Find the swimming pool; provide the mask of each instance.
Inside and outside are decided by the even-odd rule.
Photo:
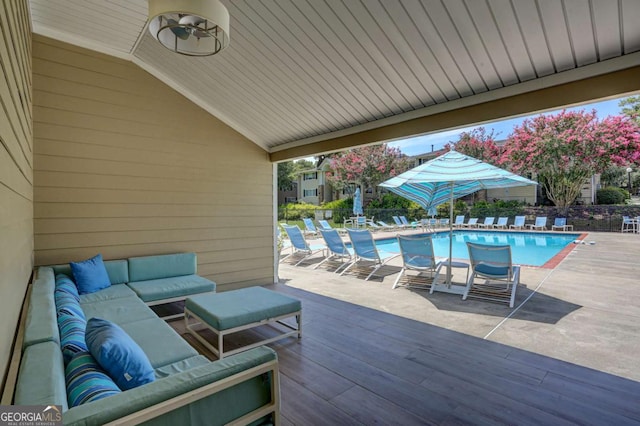
[[[542,266],[580,236],[580,234],[572,233],[556,234],[558,233],[481,231],[465,230],[453,230],[453,258],[468,259],[468,250],[465,242],[473,242],[481,244],[499,245],[510,244],[512,252],[512,259],[515,264],[535,266]],[[449,231],[441,231],[433,234],[434,253],[436,257],[449,257]],[[380,251],[395,253],[400,253],[397,238],[376,239],[376,245]]]

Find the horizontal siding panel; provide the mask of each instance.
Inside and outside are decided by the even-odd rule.
[[[6,187],[10,188],[15,192],[19,194],[26,199],[33,200],[32,171],[30,165],[26,170],[22,170],[14,163],[13,159],[0,143],[0,182]]]
[[[181,205],[131,204],[90,204],[73,202],[75,203],[34,203],[34,217],[39,218],[109,218],[120,217],[124,218],[137,217],[184,217],[217,216],[231,220],[243,220],[247,217],[258,216],[269,216],[273,209],[269,206],[253,206],[250,210],[244,205],[227,206],[221,211],[219,204],[203,205]]]
[[[35,256],[37,264],[61,263],[88,258],[99,252],[107,259],[191,251],[198,253],[200,269],[215,281],[219,272],[225,284],[236,285],[263,280],[273,281],[273,169],[266,152],[133,64],[37,37],[34,53],[35,188],[34,193]]]
[[[173,217],[131,218],[83,218],[73,219],[69,218],[53,219],[34,219],[34,234],[51,234],[97,232],[132,231],[192,230],[212,230],[221,228],[244,227],[261,227],[270,226],[271,222],[268,218],[251,216],[238,220],[231,217],[214,216],[210,217]]]

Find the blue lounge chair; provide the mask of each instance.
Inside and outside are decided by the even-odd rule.
[[[405,228],[405,226],[399,218],[398,216],[392,216],[392,218],[394,221],[394,222],[398,228],[403,229]]]
[[[304,237],[302,232],[297,225],[292,226],[286,225],[282,225],[289,238],[292,248],[292,253],[284,257],[281,262],[290,257],[296,254],[301,254],[304,256],[294,265],[297,266],[309,257],[320,251],[323,251],[326,247],[322,244],[317,244],[309,245]]]
[[[409,227],[416,228],[419,224],[420,223],[416,221],[410,222],[408,220],[405,216],[399,216],[399,218],[401,222],[407,229]]]
[[[444,219],[444,218],[439,220],[439,225],[443,227],[448,226],[449,224],[449,220],[448,218]],[[464,216],[463,219],[464,221]]]
[[[369,230],[360,230],[348,229],[348,233],[355,253],[355,260],[348,265],[341,273],[340,275],[342,275],[355,265],[361,262],[369,262],[373,263],[373,270],[365,279],[365,281],[370,279],[376,272],[390,260],[398,255],[393,253],[379,252],[377,249],[371,233]]]
[[[509,245],[485,245],[467,242],[471,271],[462,299],[466,300],[469,296],[488,300],[508,303],[511,309],[514,305],[515,295],[520,276],[520,266],[512,264],[511,249]],[[475,284],[475,278],[483,278],[482,283]]]
[[[515,216],[514,223],[509,226],[509,229],[524,229],[526,217],[524,216]]]
[[[318,231],[313,222],[312,219],[308,218],[303,218],[303,222],[305,226],[305,232],[304,230],[305,235],[310,234],[314,236],[318,236]]]
[[[333,272],[337,272],[344,267],[349,265],[353,260],[353,250],[346,247],[341,237],[335,229],[325,230],[323,228],[320,232],[326,244],[327,250],[325,259],[315,266],[314,270],[329,260],[340,260],[342,264]],[[349,261],[345,263],[345,258]]]
[[[622,226],[621,228],[621,232],[635,232],[635,223],[633,219],[629,216],[623,216]]]
[[[493,228],[495,219],[495,217],[486,217],[483,223],[478,223],[477,226],[479,228],[483,228],[487,229],[489,228]]]
[[[403,262],[403,266],[391,289],[395,289],[406,270],[410,269],[422,272],[428,271],[433,279],[433,273],[440,269],[441,263],[435,260],[433,245],[431,236],[404,236],[398,235],[397,237]]]
[[[568,225],[567,222],[567,218],[555,218],[554,223],[552,226],[552,230],[559,230],[564,231],[573,230],[573,225]]]
[[[394,230],[398,228],[395,226],[390,225],[383,221],[377,221],[381,228],[385,230]]]
[[[335,230],[339,232],[337,233],[346,233],[346,229],[338,227],[339,228],[334,228],[329,224],[327,220],[318,220],[318,222],[320,226],[320,231],[325,230]]]
[[[453,227],[461,227],[465,225],[465,216],[463,215],[458,215],[455,220],[453,224]]]
[[[534,224],[530,224],[526,225],[528,226],[530,230],[544,230],[548,229],[546,227],[547,217],[536,217],[535,222]]]
[[[507,229],[508,217],[499,217],[497,223],[492,226],[497,229]]]

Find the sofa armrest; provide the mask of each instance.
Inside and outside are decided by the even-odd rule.
[[[149,421],[145,424],[193,424],[224,424],[240,420],[240,424],[246,424],[272,413],[276,422],[279,415],[279,399],[278,366],[276,353],[272,349],[263,346],[177,374],[157,380],[151,383],[96,401],[71,408],[63,414],[64,425],[85,425],[106,424],[110,422],[117,424],[135,424]]]

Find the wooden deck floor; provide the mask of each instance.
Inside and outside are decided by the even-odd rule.
[[[572,424],[615,425],[640,424],[640,383],[533,353],[337,300],[279,284],[267,288],[301,299],[303,304],[303,339],[288,338],[270,345],[278,352],[281,376],[282,418],[284,425],[421,424],[455,425],[468,424],[481,425],[510,424],[553,425]],[[260,330],[240,333],[225,341],[228,348],[270,333],[268,327]],[[186,335],[181,320],[170,324],[204,354],[210,356],[194,339]]]

